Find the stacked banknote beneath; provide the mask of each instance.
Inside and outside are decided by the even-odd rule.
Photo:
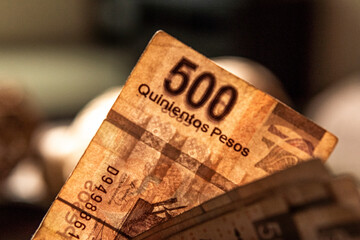
[[[331,239],[360,239],[360,199],[358,189],[354,180],[349,176],[332,176],[322,164],[315,159],[284,171],[235,189],[208,201],[153,228],[133,239],[140,240],[170,239],[175,240],[185,239],[208,240],[218,240],[222,239],[233,240],[242,240],[289,239],[293,240],[308,239],[316,239],[320,240]],[[167,211],[165,206],[162,211]],[[146,222],[147,218],[142,220]]]

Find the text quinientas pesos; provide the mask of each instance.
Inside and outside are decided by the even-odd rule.
[[[251,151],[245,147],[239,142],[223,133],[221,129],[217,127],[211,127],[210,124],[204,122],[197,118],[195,114],[181,109],[174,101],[169,100],[162,95],[164,94],[159,94],[154,91],[146,84],[141,84],[138,88],[138,93],[142,96],[160,107],[160,111],[165,114],[166,114],[171,118],[181,123],[187,127],[192,127],[196,129],[195,131],[198,132],[199,130],[203,133],[209,133],[211,137],[217,137],[218,141],[233,150],[240,153],[242,156],[247,157]]]

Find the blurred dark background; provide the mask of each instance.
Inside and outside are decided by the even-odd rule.
[[[356,0],[238,0],[186,0],[182,1],[168,0],[36,0],[1,0],[0,5],[0,84],[14,84],[25,92],[33,107],[34,114],[39,114],[39,125],[46,123],[70,122],[85,104],[108,88],[123,85],[144,48],[154,33],[161,29],[208,57],[231,56],[245,57],[261,64],[270,70],[281,82],[295,109],[303,113],[310,101],[317,94],[360,69],[360,49],[357,45],[360,41],[360,2]],[[4,187],[0,196],[0,239],[23,239],[31,236],[61,184],[51,190],[43,186],[37,188],[46,190],[23,196],[5,193],[12,186],[6,178],[2,183]],[[24,167],[42,173],[44,169],[41,160]],[[18,232],[13,227],[18,218],[23,218],[24,231]],[[27,160],[37,154],[33,154],[21,156]],[[15,167],[20,158],[11,168]],[[33,144],[30,138],[29,145]]]
[[[280,79],[298,110],[302,110],[308,99],[328,84],[348,74],[358,68],[360,51],[356,46],[360,39],[359,18],[360,4],[355,0],[330,1],[322,0],[315,1],[307,0],[225,0],[221,1],[209,0],[182,1],[166,0],[87,0],[69,1],[23,0],[9,1],[5,0],[0,3],[0,79],[20,82],[34,97],[49,118],[72,117],[85,103],[110,86],[123,84],[147,43],[156,30],[162,29],[208,57],[213,57],[229,55],[245,57],[256,61],[268,68]]]

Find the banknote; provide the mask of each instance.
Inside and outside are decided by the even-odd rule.
[[[306,228],[317,229],[318,225],[309,220],[305,222],[302,218],[319,209],[328,208],[335,204],[339,207],[343,208],[359,216],[360,204],[358,190],[353,180],[347,177],[339,177],[327,182],[320,182],[312,180],[293,184],[268,192],[261,198],[250,202],[239,200],[193,217],[170,227],[165,227],[161,230],[152,234],[143,233],[133,239],[135,240],[146,239],[146,240],[177,239],[210,239],[214,240],[229,239],[294,239],[315,239],[302,236]],[[335,227],[345,226],[348,222],[335,215],[329,220],[325,220],[329,216],[319,216],[321,223],[328,221],[340,223]],[[297,219],[293,218],[297,213]],[[181,217],[180,215],[173,219]]]
[[[56,198],[33,239],[129,239],[210,199],[240,186],[308,160],[312,158],[318,158],[325,162],[338,140],[335,136],[282,103],[221,68],[213,62],[164,32],[160,31],[155,34],[130,75],[121,93],[117,99],[71,175]]]
[[[166,234],[166,236],[183,228],[186,228],[193,224],[199,224],[199,222],[207,220],[212,217],[221,215],[223,212],[232,211],[237,208],[247,205],[280,191],[284,188],[288,189],[292,189],[292,197],[293,205],[296,205],[296,199],[299,199],[298,202],[305,203],[301,199],[307,196],[305,192],[312,194],[312,200],[317,193],[318,198],[324,197],[328,198],[329,194],[324,193],[324,188],[323,183],[327,183],[331,180],[332,176],[319,160],[311,160],[290,168],[284,171],[273,174],[269,177],[264,178],[243,186],[234,189],[224,194],[209,200],[194,208],[178,216],[156,226],[134,239],[146,239],[151,236],[151,239],[162,238],[155,233],[161,232],[162,235]],[[306,185],[307,190],[300,193],[294,189],[299,188],[299,184],[305,185],[303,183],[311,183]],[[183,227],[179,227],[182,222],[186,222]],[[208,216],[207,213],[216,210]]]
[[[330,240],[332,239],[347,240],[360,240],[360,215],[358,211],[354,211],[346,207],[337,205],[332,205],[323,206],[299,213],[294,216],[294,221],[298,228],[299,232],[300,239]]]

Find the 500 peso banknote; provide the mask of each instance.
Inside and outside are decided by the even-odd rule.
[[[333,135],[275,99],[221,68],[205,57],[162,31],[158,31],[154,36],[139,60],[122,91],[70,177],[56,198],[33,239],[129,239],[173,217],[231,189],[315,157],[326,160],[336,144],[337,139]]]

